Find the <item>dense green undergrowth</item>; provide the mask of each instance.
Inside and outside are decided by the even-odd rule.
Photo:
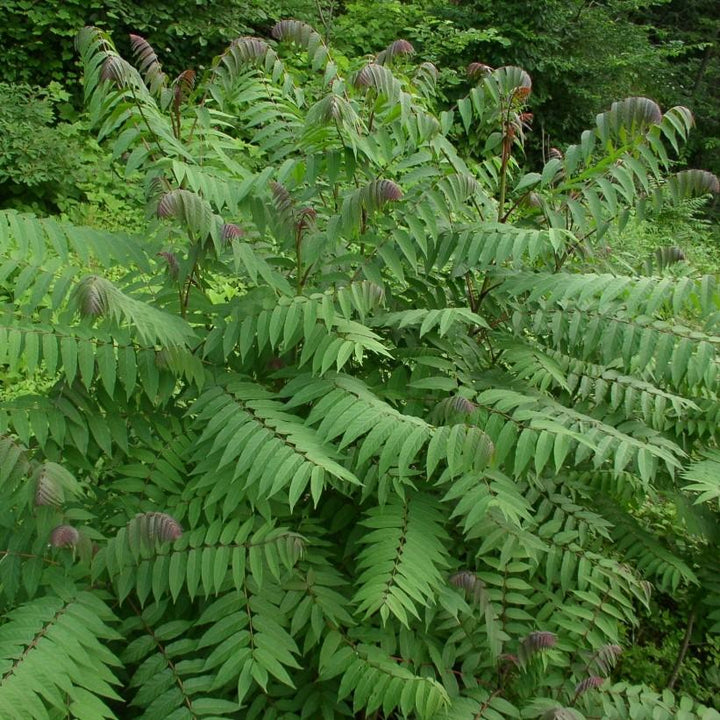
[[[637,96],[615,102],[573,146],[553,151],[537,171],[527,172],[522,150],[531,125],[532,78],[518,66],[469,68],[474,85],[449,112],[437,109],[437,68],[415,59],[408,41],[395,41],[374,57],[335,61],[330,46],[309,25],[289,19],[274,26],[271,41],[240,36],[199,79],[193,71],[167,76],[153,48],[139,35],[131,39],[133,65],[118,54],[108,35],[88,27],[79,36],[89,120],[131,186],[104,218],[80,202],[61,220],[8,211],[0,213],[0,363],[19,386],[0,403],[0,663],[0,715],[4,718],[487,718],[718,718],[716,676],[698,660],[716,661],[720,608],[718,565],[718,290],[713,258],[685,260],[701,247],[662,227],[686,227],[719,180],[703,170],[676,170],[675,161],[693,126],[691,112]],[[645,614],[659,607],[682,616],[671,632],[674,655],[648,662]]]
[[[477,60],[492,66],[520,65],[534,76],[534,107],[537,131],[529,144],[533,153],[573,142],[596,114],[620,96],[647,95],[666,105],[687,105],[696,115],[699,128],[682,151],[692,164],[718,172],[720,165],[720,143],[718,21],[715,0],[605,0],[591,3],[578,0],[507,0],[502,3],[479,0],[447,3],[436,0],[365,0],[361,2],[329,0],[196,0],[171,4],[144,0],[69,0],[39,3],[28,0],[5,0],[0,43],[5,48],[3,80],[44,85],[59,81],[78,99],[79,68],[70,42],[79,27],[92,23],[114,34],[122,54],[130,53],[128,33],[143,35],[160,52],[168,72],[174,76],[190,66],[202,74],[230,40],[241,35],[267,35],[276,20],[293,16],[313,24],[336,49],[336,61],[379,51],[399,36],[410,40],[425,59],[434,62],[440,70],[439,94],[451,103],[464,92],[466,65]]]

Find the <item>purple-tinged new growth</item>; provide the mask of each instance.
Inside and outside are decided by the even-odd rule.
[[[450,576],[449,580],[451,584],[463,590],[471,596],[474,602],[481,602],[484,597],[485,586],[482,580],[477,577],[476,573],[467,570],[463,570],[455,573]]]
[[[364,88],[371,87],[373,84],[373,69],[378,67],[376,63],[370,63],[363,67],[355,77],[354,83],[357,88]]]
[[[202,233],[208,232],[207,228],[213,221],[213,216],[209,206],[200,196],[193,192],[182,188],[176,188],[163,194],[158,203],[156,213],[158,217],[164,219],[175,218],[194,228],[203,228]]]
[[[296,221],[294,209],[294,202],[290,193],[284,185],[273,180],[270,184],[274,204],[278,218],[284,227],[288,230],[294,226]]]
[[[523,641],[523,646],[527,652],[536,652],[548,649],[554,647],[557,642],[557,637],[554,633],[547,631],[533,631]]]
[[[75,288],[75,296],[77,300],[79,312],[84,317],[96,318],[102,316],[106,311],[108,306],[107,289],[106,284],[102,279],[95,275],[89,275],[82,279]]]
[[[473,62],[468,65],[466,72],[468,76],[471,80],[478,80],[488,75],[493,72],[493,68],[486,64],[479,62]]]
[[[381,186],[382,190],[382,196],[389,201],[398,201],[403,198],[403,193],[400,187],[393,182],[386,179]]]
[[[340,100],[336,95],[331,94],[324,99],[323,104],[319,106],[320,112],[320,116],[323,122],[328,123],[331,121],[338,121],[342,119],[342,114]]]
[[[292,198],[288,190],[281,183],[274,181],[270,182],[270,186],[277,212],[283,214],[291,212],[292,207]]]
[[[452,410],[465,414],[469,414],[475,411],[478,407],[471,400],[457,394],[455,397],[451,398],[449,405]]]
[[[694,169],[688,169],[676,173],[669,180],[668,184],[670,187],[671,193],[676,190],[680,197],[691,195],[697,196],[708,193],[715,194],[720,194],[720,179],[714,174],[706,170]]]
[[[80,534],[77,529],[69,525],[60,525],[51,532],[50,543],[53,547],[58,548],[74,547],[80,541]]]
[[[174,105],[177,110],[192,92],[195,86],[196,75],[195,71],[191,69],[186,69],[174,80]]]
[[[157,256],[164,258],[167,264],[167,268],[169,273],[172,278],[177,278],[179,271],[179,263],[176,254],[170,251],[161,251],[157,253]]]
[[[647,131],[653,126],[660,124],[663,119],[663,114],[659,106],[654,100],[644,97],[628,97],[623,100],[612,103],[610,110],[600,114],[596,118],[596,123],[603,139],[613,137],[621,140],[627,132],[639,133]]]
[[[402,54],[414,54],[415,51],[413,46],[409,41],[402,39],[398,39],[391,44],[388,49],[390,51],[395,55]]]
[[[102,64],[100,75],[100,79],[104,81],[109,81],[119,85],[123,84],[123,80],[124,74],[123,69],[123,61],[118,55],[108,54],[105,58]]]
[[[311,207],[307,206],[299,209],[296,223],[297,227],[303,230],[307,229],[312,223],[314,223],[317,216],[317,211]]]
[[[595,689],[601,686],[606,679],[599,676],[589,676],[577,684],[575,688],[575,698],[579,697],[589,690]]]
[[[521,666],[525,666],[531,658],[537,654],[553,648],[557,643],[557,637],[554,633],[547,631],[532,631],[522,642],[518,653]]]
[[[60,507],[65,500],[68,493],[74,495],[80,493],[80,487],[75,478],[63,466],[49,461],[35,467],[32,477],[30,487],[33,493],[33,501],[36,506]]]
[[[143,521],[143,518],[146,525],[148,539],[163,542],[177,540],[183,533],[181,526],[172,516],[166,513],[150,512],[143,515],[136,516],[136,520]]]
[[[436,82],[439,76],[439,72],[436,66],[432,62],[426,61],[419,65],[415,74],[415,78],[417,79],[421,76],[425,75],[424,76],[430,79],[434,82]]]
[[[373,189],[377,196],[382,201],[386,201],[393,202],[401,200],[403,196],[403,191],[396,183],[390,180],[384,179],[373,183]]]
[[[376,56],[376,64],[385,64],[397,56],[402,55],[410,55],[415,53],[414,47],[412,45],[409,41],[402,39],[398,39],[393,42]]]
[[[152,66],[159,62],[158,58],[154,50],[148,41],[142,36],[130,33],[129,38],[132,51],[138,63],[139,69],[143,74]]]
[[[131,33],[129,36],[132,50],[138,68],[153,92],[159,88],[164,86],[166,77],[164,72],[162,71],[161,64],[152,46],[142,37]]]
[[[38,476],[34,500],[36,506],[46,506],[59,507],[62,503],[64,499],[64,494],[61,486],[56,480],[45,472],[41,472]]]
[[[595,666],[602,673],[608,675],[614,667],[618,658],[622,652],[622,648],[616,644],[607,644],[599,648],[591,657],[587,664],[588,670]]]
[[[237,38],[230,44],[231,49],[235,49],[242,60],[262,60],[270,49],[270,46],[262,39],[248,36]]]
[[[236,224],[232,223],[223,224],[221,233],[222,239],[228,241],[245,235],[245,231],[241,227]]]
[[[173,542],[182,536],[183,532],[181,527],[177,520],[167,513],[155,512],[149,512],[136,515],[127,525],[127,536],[130,546],[136,552],[153,549],[157,542]]]
[[[467,591],[471,591],[475,589],[478,579],[475,573],[471,571],[463,570],[465,571],[459,571],[451,575],[449,579],[450,583],[456,587],[463,589]]]
[[[272,28],[271,33],[272,37],[279,41],[290,41],[304,48],[311,54],[320,46],[324,46],[322,38],[312,26],[302,21],[294,19],[287,19],[279,22]]]
[[[157,216],[160,218],[169,218],[174,216],[175,212],[175,195],[173,190],[163,195],[158,204],[157,211]]]
[[[298,215],[301,218],[307,218],[313,220],[317,217],[317,211],[313,208],[309,206],[305,206],[299,210]]]

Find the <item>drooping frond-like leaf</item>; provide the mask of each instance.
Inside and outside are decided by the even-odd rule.
[[[663,272],[674,264],[683,262],[687,259],[682,249],[677,246],[666,246],[657,248],[650,258],[646,261],[645,266],[646,274],[650,275],[654,274],[654,271]]]
[[[398,56],[410,55],[414,54],[415,51],[411,43],[403,39],[399,39],[394,41],[376,56],[375,62],[381,65],[389,64]]]
[[[716,452],[707,452],[705,458],[696,462],[684,472],[684,478],[691,482],[682,489],[697,494],[694,501],[696,504],[707,503],[713,503],[720,498],[720,455]]]
[[[31,466],[27,453],[27,449],[10,438],[3,435],[0,439],[0,487],[4,493],[14,493],[24,482]],[[59,489],[53,487],[49,494],[53,499],[62,500]]]
[[[720,193],[720,180],[712,173],[702,170],[692,169],[694,170],[684,170],[676,173],[669,178],[665,189],[669,194],[671,200],[676,204],[689,197],[699,196],[707,194],[714,194],[716,195]]]
[[[327,125],[337,123],[343,127],[349,127],[356,130],[360,128],[361,121],[351,104],[346,99],[339,95],[331,93],[320,100],[308,110],[306,121],[306,134],[318,124],[322,124]]]
[[[46,462],[39,466],[33,474],[32,479],[34,486],[34,502],[36,506],[61,506],[64,502],[67,495],[78,495],[81,490],[80,485],[67,469],[56,463]]]
[[[221,231],[221,226],[213,214],[209,203],[195,193],[184,189],[176,189],[168,192],[161,197],[157,207],[157,215],[161,218],[176,218],[185,224],[192,232],[204,237],[211,235],[215,238]]]
[[[172,83],[173,93],[173,104],[177,113],[181,105],[186,102],[195,87],[196,75],[195,70],[190,69],[182,71]]]
[[[125,294],[108,280],[97,275],[88,275],[80,280],[74,288],[71,303],[82,316],[92,318],[105,317],[119,324],[125,321],[136,331],[141,342],[149,344],[158,343],[165,346],[186,346],[194,336],[192,329],[181,319],[164,312]]]
[[[349,470],[339,463],[336,455],[314,431],[304,425],[300,419],[287,412],[283,404],[274,399],[272,394],[254,384],[238,380],[229,384],[226,389],[212,388],[200,398],[194,409],[205,429],[197,442],[198,473],[204,473],[199,481],[192,484],[196,492],[209,493],[206,501],[208,508],[222,501],[223,514],[231,513],[245,498],[255,502],[263,502],[281,492],[293,508],[309,487],[313,500],[317,504],[326,485],[360,485],[361,481]]]
[[[133,593],[143,605],[151,594],[156,602],[168,596],[175,600],[186,591],[190,598],[216,596],[231,587],[241,593],[247,580],[246,567],[257,586],[262,586],[266,577],[275,583],[295,565],[302,555],[304,547],[303,538],[297,534],[269,523],[256,523],[252,517],[243,522],[238,518],[225,522],[218,519],[208,525],[181,532],[178,522],[166,514],[146,513],[131,520],[93,559],[94,573],[107,572],[116,586],[119,597],[123,600]]]
[[[503,66],[492,71],[486,81],[486,83],[495,85],[500,96],[508,97],[512,99],[524,99],[530,92],[532,88],[532,81],[529,74],[521,68],[516,66]]]
[[[153,48],[147,40],[140,36],[135,34],[129,34],[131,47],[140,71],[144,78],[151,92],[156,93],[167,85],[167,77],[163,71],[161,64]]]
[[[241,37],[234,40],[221,57],[221,61],[215,71],[220,79],[228,87],[234,84],[237,80],[248,68],[259,67],[276,81],[284,76],[284,66],[277,54],[266,42],[259,38],[253,37]]]
[[[382,65],[375,63],[369,63],[360,70],[355,77],[354,85],[358,88],[371,88],[379,94],[384,96],[389,102],[398,102],[400,98],[402,91],[401,85],[388,68]]]
[[[98,593],[70,591],[66,599],[50,596],[33,600],[13,610],[0,628],[0,661],[2,665],[0,684],[0,713],[9,720],[45,717],[58,712],[69,713],[73,717],[115,718],[106,702],[120,699],[114,688],[118,681],[112,669],[121,664],[103,642],[119,637],[109,624],[117,621],[112,612]]]
[[[435,94],[439,72],[437,68],[433,63],[423,61],[417,69],[413,77],[414,83],[422,95],[427,98],[432,98]]]
[[[414,674],[376,647],[358,644],[352,653],[343,655],[342,660],[332,663],[325,675],[331,677],[341,672],[343,673],[338,693],[341,700],[352,692],[354,711],[364,708],[372,712],[382,706],[384,712],[389,713],[398,708],[405,717],[415,715],[422,719],[435,717],[450,702],[446,690],[434,679]],[[383,688],[384,693],[373,692],[379,687]]]
[[[493,72],[493,68],[484,63],[475,61],[469,64],[466,70],[468,77],[472,80],[478,80]]]
[[[358,611],[368,616],[377,612],[384,623],[392,614],[406,626],[411,616],[419,617],[419,606],[433,604],[439,588],[444,582],[443,573],[448,563],[446,547],[448,539],[442,531],[442,517],[439,506],[428,497],[419,494],[410,496],[405,500],[393,500],[385,505],[371,510],[361,524],[371,530],[362,539],[363,547],[358,558],[358,588],[353,599]]]
[[[363,232],[364,219],[368,213],[374,213],[383,208],[386,204],[400,201],[403,196],[403,191],[394,181],[387,179],[378,179],[371,182],[355,191],[346,198],[343,204],[342,213],[344,228],[346,232],[351,232],[355,228]]]
[[[631,136],[645,132],[654,125],[658,125],[662,121],[663,115],[657,103],[645,97],[632,97],[613,103],[609,111],[598,115],[596,119],[596,124],[600,138],[604,143],[610,140],[617,140],[624,141],[626,136]]]
[[[77,529],[69,525],[60,525],[53,529],[50,538],[50,543],[53,547],[58,548],[74,547],[80,540],[80,534]]]
[[[288,19],[280,21],[272,28],[271,33],[274,38],[280,41],[290,41],[300,46],[308,53],[313,69],[318,69],[324,67],[328,59],[328,49],[319,33],[307,23],[297,20]]]

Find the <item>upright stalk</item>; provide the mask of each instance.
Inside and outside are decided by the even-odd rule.
[[[302,293],[304,278],[302,271],[301,246],[302,242],[302,224],[298,223],[296,227],[295,234],[296,271],[296,281],[297,295],[301,295]]]
[[[189,300],[190,290],[193,283],[193,280],[196,274],[200,257],[200,243],[197,242],[193,244],[190,255],[191,259],[191,265],[186,282],[184,296],[181,303],[181,316],[185,319],[187,312],[187,308],[189,304]]]
[[[507,115],[503,114],[501,127],[502,133],[502,149],[499,188],[498,215],[498,222],[503,222],[505,213],[504,208],[506,195],[507,181],[507,168],[511,153],[512,142],[512,138],[510,130],[510,115],[512,108],[511,102],[508,106]]]
[[[693,609],[690,614],[688,620],[684,637],[676,659],[676,661],[667,684],[667,689],[672,690],[674,687],[680,672],[681,667],[690,644],[696,613],[695,609]]]

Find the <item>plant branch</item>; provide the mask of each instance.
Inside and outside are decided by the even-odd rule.
[[[696,611],[694,608],[690,613],[682,643],[679,650],[673,669],[667,683],[667,689],[672,690],[676,684],[681,668],[683,662],[689,647],[696,615]]]

